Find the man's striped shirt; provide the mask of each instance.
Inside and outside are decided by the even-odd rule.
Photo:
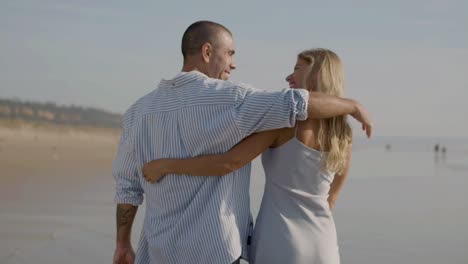
[[[240,257],[248,258],[247,240],[252,227],[249,202],[250,164],[234,172],[222,177],[197,177],[185,175],[168,175],[158,183],[152,184],[144,181],[141,169],[145,163],[162,158],[186,158],[202,155],[224,153],[252,133],[262,131],[294,126],[297,120],[306,120],[308,92],[304,90],[284,89],[280,91],[261,91],[244,84],[210,78],[199,72],[194,71],[180,74],[173,79],[161,81],[158,88],[141,98],[129,108],[123,117],[123,130],[117,154],[113,164],[113,173],[116,183],[115,203],[139,205],[146,199],[146,211],[135,263],[194,264],[230,264]]]

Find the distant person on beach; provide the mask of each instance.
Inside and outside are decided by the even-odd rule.
[[[445,146],[444,145],[441,149],[442,157],[442,159],[445,163],[446,159],[446,156],[447,150]]]
[[[249,135],[263,131],[295,126],[305,119],[323,119],[350,114],[363,124],[363,128],[369,136],[372,128],[368,113],[358,102],[320,92],[301,89],[284,89],[280,91],[267,91],[257,90],[246,84],[227,81],[232,71],[236,68],[233,58],[235,52],[231,32],[222,25],[208,21],[199,21],[189,26],[182,37],[183,69],[172,79],[161,81],[158,88],[141,98],[127,110],[123,117],[123,127],[121,139],[113,167],[113,173],[116,183],[117,221],[117,242],[113,263],[129,263],[208,264],[239,263],[240,258],[248,259],[248,239],[253,229],[249,203],[250,162],[242,161],[247,165],[223,177],[197,177],[168,175],[160,184],[153,184],[145,180],[142,171],[143,165],[153,160],[168,158],[185,158],[227,152]],[[131,229],[138,206],[143,203],[143,194],[146,199],[146,211],[138,249],[135,256],[130,240]],[[299,138],[312,131],[309,123],[300,123],[298,134]]]
[[[164,174],[174,174],[199,176],[210,175],[223,176],[243,167],[261,153],[266,179],[264,195],[255,227],[251,257],[251,262],[258,264],[293,263],[338,264],[340,260],[335,226],[331,211],[342,188],[349,171],[352,139],[352,132],[345,115],[326,119],[310,119],[296,122],[296,127],[279,129],[253,134],[224,154],[208,155],[187,159],[166,159],[154,161],[144,167],[145,178],[153,182],[160,179]],[[311,49],[299,54],[294,72],[286,78],[291,88],[306,88],[311,92],[320,92],[330,95],[344,97],[343,69],[340,59],[334,52],[324,49]],[[164,184],[164,180],[158,184]]]

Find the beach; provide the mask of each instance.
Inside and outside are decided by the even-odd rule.
[[[81,128],[53,125],[38,125],[2,122],[0,126],[0,264],[21,263],[49,264],[62,263],[111,263],[115,242],[115,224],[114,183],[111,173],[111,165],[119,139],[119,131],[115,129]],[[424,264],[439,263],[468,264],[468,177],[468,156],[466,140],[455,139],[449,142],[447,155],[435,154],[432,150],[434,140],[424,139],[413,144],[396,138],[391,140],[392,150],[385,150],[386,141],[360,141],[355,144],[351,171],[347,182],[334,210],[342,263],[413,263]],[[253,216],[257,214],[263,189],[264,177],[258,158],[254,163],[251,181],[251,203]],[[137,245],[144,209],[141,205],[136,218],[132,236],[133,245]]]
[[[115,236],[115,207],[113,201],[113,180],[111,174],[111,163],[117,147],[119,131],[114,129],[88,128],[81,128],[52,125],[34,125],[15,122],[4,124],[0,128],[0,166],[1,170],[0,185],[0,263],[109,263],[112,258]]]

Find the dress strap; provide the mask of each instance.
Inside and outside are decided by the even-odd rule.
[[[299,122],[296,121],[295,129],[294,136],[296,139],[297,137],[297,133],[299,126]]]

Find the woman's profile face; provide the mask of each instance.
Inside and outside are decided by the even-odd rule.
[[[309,63],[303,59],[302,58],[298,58],[296,63],[294,69],[293,73],[292,73],[286,77],[286,81],[289,83],[289,87],[292,88],[305,88],[304,85],[304,80],[307,70]]]

